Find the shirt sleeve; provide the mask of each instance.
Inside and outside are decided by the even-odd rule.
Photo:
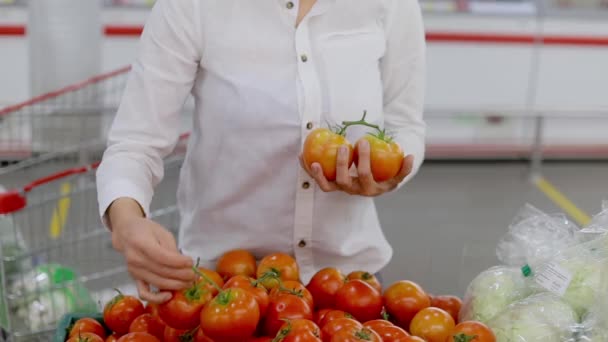
[[[426,50],[425,33],[420,6],[417,0],[393,0],[386,23],[387,43],[387,49],[385,55],[381,61],[381,69],[383,82],[385,127],[395,138],[406,154],[414,156],[414,168],[412,172],[399,186],[400,187],[411,179],[418,171],[424,159],[425,148],[426,125],[423,119],[426,81]]]
[[[105,214],[110,204],[115,200],[122,197],[128,197],[137,201],[148,216],[154,188],[162,179],[164,175],[163,158],[172,152],[178,140],[181,112],[196,78],[201,57],[202,36],[199,6],[197,0],[158,0],[155,5],[146,23],[139,45],[138,56],[132,67],[122,99],[108,136],[108,145],[97,173],[98,198],[100,214],[106,225]]]

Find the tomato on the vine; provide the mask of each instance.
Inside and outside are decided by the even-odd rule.
[[[130,326],[129,333],[138,332],[146,332],[158,338],[158,339],[162,339],[164,334],[165,328],[166,325],[159,319],[158,319],[151,314],[147,313],[141,315],[133,321]]]
[[[333,320],[325,325],[326,326],[321,327],[322,338],[324,342],[330,341],[333,336],[338,332],[345,329],[360,329],[364,326],[362,324],[354,319],[350,318],[340,318]]]
[[[317,272],[312,278],[307,286],[307,288],[314,298],[316,309],[320,309],[331,308],[335,306],[335,296],[337,292],[345,283],[345,277],[337,268],[324,268]]]
[[[220,276],[225,280],[227,280],[237,275],[248,277],[255,277],[256,273],[256,259],[249,251],[243,250],[233,250],[225,253],[219,258],[216,265],[216,269]]]
[[[321,322],[325,315],[330,312],[334,310],[333,309],[327,308],[326,309],[322,309],[318,311],[314,312],[313,317],[314,318],[313,320],[317,325],[321,326]]]
[[[405,342],[410,335],[403,329],[399,327],[392,325],[384,325],[386,326],[367,327],[376,332],[381,338],[383,342]],[[366,326],[368,325],[363,325]]]
[[[255,279],[240,275],[238,275],[229,279],[225,284],[223,288],[225,289],[234,288],[240,288],[250,292],[256,300],[258,304],[261,316],[264,316],[268,307],[270,299],[267,290],[259,283]]]
[[[139,316],[144,313],[144,306],[138,299],[132,296],[128,296],[124,295],[118,291],[118,294],[110,301],[105,305],[103,314],[104,322],[109,329],[120,335],[128,333],[131,323]]]
[[[159,316],[167,325],[180,330],[190,330],[196,328],[200,322],[200,314],[205,304],[211,300],[213,295],[205,283],[199,282],[188,289],[173,292],[172,299],[158,306]]]
[[[385,290],[384,295],[385,306],[388,313],[396,322],[401,327],[405,329],[409,329],[410,322],[418,312],[430,306],[430,298],[418,284],[410,281],[398,281]]]
[[[382,293],[382,286],[377,277],[374,275],[368,272],[362,271],[354,271],[347,275],[347,280],[362,280],[369,284],[374,288],[381,293]]]
[[[323,327],[324,326],[330,322],[337,319],[344,318],[349,318],[354,319],[354,317],[350,314],[344,311],[340,310],[331,310],[327,313],[326,313],[319,323],[319,326]]]
[[[445,342],[455,327],[455,323],[450,314],[438,308],[430,307],[424,309],[417,313],[411,322],[409,330],[411,334],[422,338],[429,342]]]
[[[83,333],[87,332],[95,334],[104,339],[106,338],[106,331],[104,327],[96,320],[91,318],[83,318],[76,321],[70,330],[69,337],[72,337],[79,334],[79,333]]]
[[[156,337],[148,333],[144,332],[132,332],[134,333],[129,333],[123,336],[118,339],[118,342],[160,342],[160,340]]]
[[[287,320],[281,327],[274,340],[278,342],[321,342],[321,333],[319,327],[312,321],[304,319],[297,319],[293,320]]]
[[[302,155],[303,162],[309,167],[316,163],[320,164],[323,173],[327,180],[332,181],[336,179],[337,169],[336,171],[338,151],[341,146],[346,146],[349,152],[348,165],[349,169],[353,162],[353,147],[348,141],[345,136],[345,132],[336,133],[329,129],[325,128],[317,128],[307,135],[305,140]]]
[[[455,322],[458,322],[458,316],[462,306],[462,302],[461,299],[455,296],[443,295],[435,296],[431,297],[431,306],[434,307],[439,308],[447,312],[454,318]]]
[[[456,325],[456,326],[449,335],[445,342],[496,342],[496,337],[492,330],[486,325],[480,322],[474,321],[466,321]]]
[[[290,280],[299,281],[299,268],[295,259],[289,255],[282,253],[274,253],[264,257],[259,264],[256,272],[258,281],[267,289],[271,289],[279,285],[277,278],[282,281],[286,281]]]
[[[77,334],[70,337],[67,341],[68,342],[104,342],[104,340],[99,336],[93,333],[89,332],[84,332]]]
[[[204,289],[205,288],[214,296],[218,294],[220,288],[224,286],[224,281],[220,275],[220,274],[212,270],[206,269],[207,268],[198,267],[199,276],[198,283],[203,285]]]
[[[260,314],[259,307],[256,300],[252,294],[246,290],[239,288],[231,288],[222,291],[203,308],[200,317],[200,327],[207,336],[213,340],[229,342],[232,341],[244,341],[252,337],[257,327],[260,320]]]
[[[370,165],[372,174],[375,181],[380,182],[386,181],[392,179],[398,174],[402,167],[404,159],[404,153],[400,146],[383,132],[376,135],[369,134],[359,140],[356,145],[354,151],[354,161],[355,165],[358,165],[359,159],[359,145],[362,140],[364,140],[368,142],[370,146]]]
[[[313,318],[313,313],[311,308],[304,299],[289,293],[281,293],[270,299],[270,304],[266,313],[263,330],[266,336],[275,336],[285,322],[284,320],[306,319],[311,321]]]
[[[376,328],[389,326],[393,326],[395,325],[391,322],[387,320],[383,319],[376,319],[374,320],[368,321],[363,324],[364,326],[373,330],[377,329]]]
[[[361,280],[350,280],[340,288],[336,294],[336,308],[351,314],[358,320],[363,322],[375,319],[380,318],[383,307],[383,302],[381,294],[369,284]]]
[[[382,342],[381,337],[377,333],[370,329],[363,327],[361,328],[350,328],[344,329],[338,332],[332,336],[330,342],[362,342],[360,341],[369,342]]]
[[[297,281],[288,280],[282,283],[282,286],[276,287],[270,291],[270,297],[276,296],[281,293],[288,293],[293,294],[304,299],[308,303],[311,308],[314,308],[314,303],[313,296],[307,288],[301,283]]]

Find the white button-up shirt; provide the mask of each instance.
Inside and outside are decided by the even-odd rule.
[[[163,176],[163,157],[171,152],[178,139],[181,109],[189,94],[193,95],[196,104],[192,131],[178,189],[178,204],[181,215],[179,244],[184,253],[212,264],[225,250],[244,248],[259,256],[275,251],[287,252],[295,256],[300,265],[302,280],[307,281],[319,268],[333,266],[347,272],[357,269],[378,272],[390,261],[392,250],[381,229],[373,199],[339,192],[323,193],[301,168],[298,159],[303,142],[311,129],[348,120],[358,120],[366,110],[369,121],[386,126],[405,151],[415,157],[414,171],[404,183],[418,170],[424,155],[425,126],[422,115],[425,83],[425,52],[424,33],[419,4],[414,0],[320,0],[297,27],[298,0],[159,0],[151,13],[140,42],[140,49],[109,137],[109,145],[98,173],[98,197],[102,216],[113,200],[122,197],[134,198],[148,212],[154,189]],[[352,127],[346,136],[353,143],[366,132],[364,128]]]

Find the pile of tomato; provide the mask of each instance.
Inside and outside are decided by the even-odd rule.
[[[458,322],[461,300],[454,296],[431,296],[415,283],[410,281],[397,281],[385,289],[374,275],[363,271],[355,272],[345,275],[335,268],[325,268],[316,273],[306,286],[300,282],[299,266],[291,256],[281,253],[274,253],[263,258],[258,264],[252,254],[241,249],[225,253],[218,261],[216,270],[194,267],[198,280],[189,288],[174,292],[171,300],[160,305],[150,304],[145,305],[133,296],[119,294],[106,304],[103,314],[105,326],[91,318],[80,319],[71,328],[68,342],[160,342],[204,342],[347,342],[356,341],[413,342],[417,341],[438,342],[495,342],[494,334],[486,326],[478,322]],[[113,333],[106,335],[107,328]]]

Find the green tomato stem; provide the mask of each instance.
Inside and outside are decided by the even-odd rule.
[[[374,129],[379,133],[377,134],[384,134],[383,130],[377,125],[372,124],[365,121],[367,115],[367,111],[364,111],[363,117],[360,120],[356,121],[344,121],[343,120],[341,129],[338,133],[338,134],[343,135],[345,134],[347,129],[352,126],[359,125],[365,126]]]
[[[195,273],[196,274],[203,278],[204,281],[211,284],[216,290],[221,293],[223,291],[221,287],[211,279],[199,270],[197,266],[195,266],[194,265],[193,269]],[[200,259],[198,259],[199,261],[197,261],[197,265],[199,264]]]

